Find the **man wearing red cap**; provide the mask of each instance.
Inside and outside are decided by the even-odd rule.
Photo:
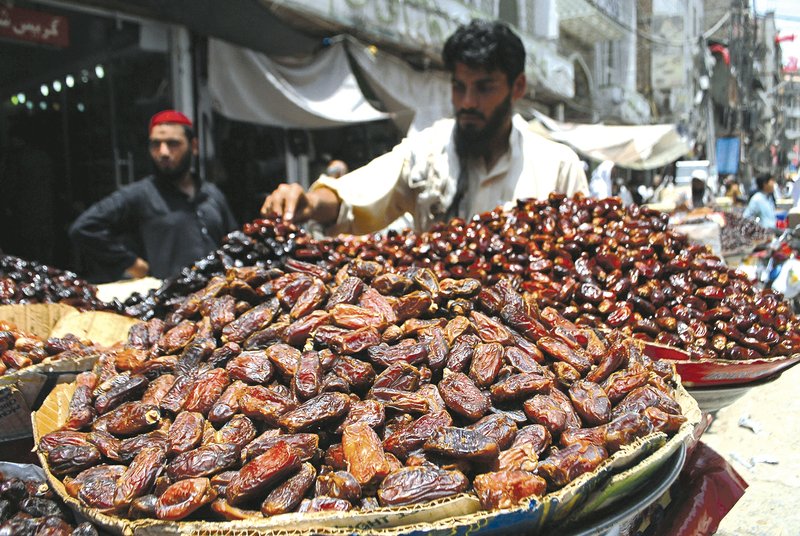
[[[153,115],[149,125],[149,150],[153,166],[153,175],[126,186],[91,206],[70,227],[70,237],[91,262],[99,264],[105,273],[100,279],[114,280],[124,276],[136,278],[148,275],[163,279],[176,275],[183,268],[204,257],[218,246],[224,235],[238,227],[223,195],[216,186],[202,180],[192,173],[192,158],[198,154],[198,144],[189,118],[176,110],[166,110]]]

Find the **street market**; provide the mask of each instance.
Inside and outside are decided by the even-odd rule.
[[[800,483],[794,448],[799,408],[795,395],[800,359],[800,81],[791,22],[800,22],[799,10],[777,0],[766,7],[744,0],[551,0],[494,2],[202,1],[16,0],[0,8],[0,60],[13,76],[0,82],[0,186],[6,195],[0,234],[0,534],[82,536],[183,534],[396,535],[492,534],[661,536],[794,534],[798,516],[792,500]]]

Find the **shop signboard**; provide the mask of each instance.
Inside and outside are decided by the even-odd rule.
[[[46,45],[62,48],[69,46],[69,21],[66,17],[41,11],[37,11],[15,7],[4,6],[0,8],[0,38]]]

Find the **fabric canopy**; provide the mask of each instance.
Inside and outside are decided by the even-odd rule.
[[[388,111],[395,115],[395,122],[402,131],[410,133],[424,129],[437,120],[452,115],[452,105],[450,99],[450,77],[442,71],[429,70],[421,71],[415,70],[405,61],[354,40],[348,40],[348,51],[363,75],[369,86]]]
[[[622,167],[641,170],[658,168],[668,164],[689,153],[690,149],[687,141],[678,132],[674,125],[668,124],[633,126],[612,126],[600,124],[582,124],[560,123],[534,111],[535,119],[530,122],[531,129],[551,139],[571,146],[578,152],[590,158],[600,161],[609,160]]]
[[[233,45],[217,39],[209,39],[209,89],[214,109],[226,117],[237,120],[287,128],[323,128],[384,119],[390,116],[371,106],[362,93],[350,68],[343,43],[337,43],[301,61],[277,60],[255,51]]]

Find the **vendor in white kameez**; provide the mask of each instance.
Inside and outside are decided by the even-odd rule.
[[[440,120],[430,127],[404,140],[389,153],[338,179],[320,178],[306,192],[298,184],[281,184],[264,202],[261,213],[282,215],[286,219],[298,222],[314,219],[328,226],[327,233],[363,234],[378,231],[406,212],[412,214],[416,231],[425,230],[434,222],[457,216],[466,218],[512,200],[531,197],[546,199],[551,192],[588,194],[588,186],[581,161],[571,148],[548,140],[530,131],[525,120],[512,112],[513,104],[527,92],[524,70],[525,52],[520,40],[503,22],[474,20],[456,31],[444,44],[443,61],[451,73],[453,106],[456,118]]]

